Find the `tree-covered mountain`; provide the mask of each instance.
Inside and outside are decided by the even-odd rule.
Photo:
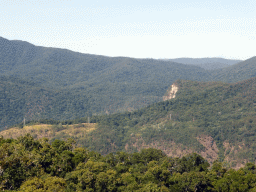
[[[152,59],[139,59],[120,57],[109,57],[79,53],[61,49],[40,47],[21,41],[10,41],[6,39],[0,38],[0,64],[1,70],[0,75],[13,76],[17,76],[51,88],[57,88],[61,87],[70,88],[94,88],[103,89],[109,82],[116,88],[116,83],[121,84],[126,88],[133,89],[134,85],[136,89],[142,87],[136,87],[136,83],[142,82],[147,84],[141,92],[145,91],[159,93],[151,88],[150,84],[167,82],[166,83],[169,87],[169,82],[178,78],[199,80],[206,77],[207,75],[204,70],[198,67]]]
[[[151,96],[134,96],[110,95],[105,97],[100,94],[89,92],[79,89],[55,89],[44,87],[35,83],[32,83],[19,78],[2,76],[0,79],[0,117],[1,129],[6,128],[9,126],[22,122],[25,117],[25,121],[43,119],[53,119],[57,120],[74,119],[79,117],[90,116],[94,114],[112,113],[118,110],[133,110],[161,100],[161,97]]]
[[[166,59],[166,60],[175,62],[185,64],[195,65],[203,68],[207,70],[210,70],[223,68],[227,67],[231,65],[238,64],[236,63],[242,62],[242,60],[232,59],[214,58],[178,58],[174,59]]]
[[[79,92],[70,92],[67,90],[55,90],[36,85],[35,83],[28,82],[19,78],[10,77],[6,77],[2,76],[0,79],[0,108],[1,106],[0,114],[1,128],[7,127],[15,123],[21,123],[24,119],[27,120],[46,118],[62,119],[63,118],[71,119],[78,116],[83,110],[85,113],[81,115],[86,116],[86,111],[84,108],[89,108],[88,101],[88,94],[83,93]],[[68,114],[64,113],[68,110]]]
[[[137,111],[114,114],[110,115],[92,116],[89,123],[97,123],[92,125],[88,124],[88,117],[69,121],[37,121],[43,123],[49,124],[44,126],[37,125],[33,127],[33,122],[22,128],[13,128],[0,132],[5,137],[17,137],[23,134],[32,133],[35,138],[45,136],[52,140],[56,139],[64,139],[70,137],[74,138],[77,144],[99,152],[105,154],[122,150],[129,152],[139,151],[144,148],[152,147],[160,149],[165,152],[168,156],[179,157],[192,152],[196,152],[200,154],[211,163],[215,160],[225,161],[229,167],[240,167],[250,161],[255,163],[256,157],[255,149],[256,131],[256,123],[255,119],[256,111],[256,77],[251,79],[232,84],[217,82],[199,82],[193,81],[177,80],[174,84],[178,89],[175,98],[161,102],[153,104]]]
[[[0,37],[0,63],[1,91],[0,105],[2,106],[0,114],[1,129],[19,122],[25,118],[28,120],[42,118],[53,118],[57,120],[73,119],[79,117],[96,113],[111,113],[121,111],[137,109],[161,100],[164,93],[170,84],[178,78],[199,80],[206,76],[206,71],[198,67],[184,65],[171,62],[167,62],[150,59],[116,58],[85,54],[78,53],[67,50],[52,48],[39,47],[23,41],[10,41]],[[48,100],[42,103],[42,99]],[[40,105],[41,109],[36,111]]]
[[[28,120],[50,118],[57,120],[73,119],[93,114],[114,113],[125,111],[132,111],[160,101],[169,86],[178,79],[204,81],[220,81],[235,82],[255,76],[256,72],[256,68],[255,59],[250,59],[227,68],[207,71],[198,66],[175,63],[171,61],[167,61],[151,59],[138,59],[123,57],[109,57],[79,53],[61,49],[35,46],[27,42],[19,41],[11,41],[0,37],[0,90],[1,88],[0,99],[1,112],[0,121],[0,129],[19,123],[25,118]]]
[[[252,57],[252,58],[246,60],[242,62],[240,62],[234,65],[230,66],[226,68],[215,70],[212,71],[212,79],[221,81],[226,82],[232,83],[240,81],[254,77],[256,77],[256,57]]]

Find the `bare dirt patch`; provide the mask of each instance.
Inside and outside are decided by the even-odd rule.
[[[172,84],[171,86],[171,90],[169,90],[166,96],[163,96],[163,101],[165,101],[176,97],[176,94],[178,90],[178,86],[176,84]]]
[[[197,136],[197,140],[205,147],[205,150],[200,152],[201,156],[203,157],[211,164],[216,160],[218,159],[218,154],[219,150],[216,144],[216,143],[211,136],[202,135],[198,137]]]
[[[185,147],[181,144],[176,144],[175,142],[162,140],[163,141],[159,141],[155,140],[149,143],[146,143],[143,139],[142,137],[132,137],[130,141],[125,145],[125,149],[127,152],[131,152],[131,149],[136,149],[139,151],[143,149],[149,148],[153,148],[162,150],[167,156],[172,157],[181,157],[185,155],[193,152],[194,151],[190,149],[186,147]]]

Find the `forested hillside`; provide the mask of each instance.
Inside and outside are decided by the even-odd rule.
[[[194,153],[185,156],[181,158],[168,158],[161,150],[153,149],[144,149],[139,152],[129,154],[124,152],[111,153],[105,156],[100,155],[99,153],[82,148],[75,147],[75,142],[71,139],[66,141],[56,140],[51,144],[45,139],[35,140],[29,135],[16,139],[4,139],[0,138],[0,163],[1,167],[0,184],[0,190],[5,191],[31,191],[35,192],[44,191],[117,191],[142,191],[146,192],[151,191],[157,192],[164,191],[188,192],[197,191],[255,191],[256,187],[256,166],[252,163],[247,163],[245,167],[238,170],[228,169],[221,163],[217,161],[209,169],[209,163],[199,155]]]
[[[232,83],[232,82],[236,82],[254,77],[256,77],[256,57],[253,57],[249,59],[234,65],[230,66],[226,68],[221,69],[212,71],[212,79],[218,80],[220,81]]]
[[[242,167],[247,161],[255,162],[256,155],[255,150],[255,139],[256,123],[255,119],[256,111],[256,78],[255,78],[232,84],[217,82],[200,82],[179,80],[174,83],[178,88],[175,98],[167,101],[156,103],[140,110],[136,111],[110,115],[92,116],[89,123],[95,123],[92,130],[89,126],[87,117],[70,121],[58,122],[40,121],[37,123],[53,124],[47,126],[47,130],[39,125],[33,128],[33,124],[38,122],[32,122],[21,128],[12,128],[0,133],[6,138],[11,137],[17,137],[23,134],[31,133],[35,138],[45,136],[52,140],[56,139],[64,139],[70,137],[74,138],[79,146],[87,147],[88,149],[97,151],[103,154],[119,151],[135,152],[145,148],[152,147],[160,149],[165,152],[168,156],[179,157],[192,152],[196,152],[200,154],[211,163],[215,160],[224,161],[231,167]]]
[[[171,61],[167,61],[151,59],[139,59],[120,57],[109,57],[79,53],[61,49],[35,46],[27,42],[19,41],[10,41],[0,37],[0,104],[1,108],[0,125],[1,130],[15,124],[20,123],[23,119],[30,120],[47,119],[51,118],[57,120],[75,119],[94,114],[109,114],[126,111],[132,111],[160,101],[169,86],[178,79],[204,81],[211,81],[236,82],[256,76],[256,65],[255,58],[250,59],[224,69],[214,70],[207,71],[198,66],[175,63]]]
[[[112,113],[122,111],[130,111],[161,101],[163,94],[171,83],[179,78],[200,80],[204,75],[205,71],[198,67],[188,66],[171,62],[167,62],[150,59],[116,58],[77,53],[67,50],[60,49],[39,47],[22,41],[10,41],[0,37],[0,63],[1,91],[0,105],[2,106],[0,120],[1,124],[0,129],[20,122],[25,118],[29,120],[35,119],[52,118],[58,120],[73,119],[87,115],[103,113]]]
[[[149,85],[152,83],[156,85],[163,83],[168,87],[170,81],[176,80],[177,78],[184,79],[188,78],[189,79],[199,80],[207,76],[204,70],[199,67],[151,59],[139,59],[120,57],[108,57],[95,55],[83,54],[66,50],[54,48],[48,48],[35,46],[26,42],[18,41],[10,41],[6,39],[0,38],[0,65],[2,70],[0,72],[1,75],[12,76],[14,75],[28,80],[52,88],[66,87],[71,88],[83,88],[90,89],[92,86],[95,90],[104,88],[108,84],[108,89],[113,90],[112,86],[116,87],[116,85],[124,86],[123,89],[128,88],[132,90],[133,88],[142,88],[141,93],[148,91],[149,93],[153,92],[159,94],[157,90],[150,90],[154,87]],[[144,89],[141,85],[137,87],[136,84],[140,83],[145,83]],[[116,89],[117,91],[121,91],[120,89]]]

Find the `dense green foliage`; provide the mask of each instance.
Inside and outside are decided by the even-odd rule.
[[[94,150],[103,154],[124,150],[132,152],[138,151],[143,145],[149,145],[155,142],[159,143],[158,148],[165,148],[170,151],[170,143],[173,142],[180,145],[181,150],[189,147],[192,150],[199,153],[206,148],[198,141],[197,137],[204,135],[211,136],[216,143],[219,151],[218,154],[219,160],[222,161],[227,157],[231,167],[241,164],[245,161],[255,162],[256,156],[255,149],[256,147],[255,142],[256,123],[255,119],[256,113],[256,77],[236,84],[229,84],[218,82],[210,83],[206,83],[190,81],[176,81],[175,83],[179,88],[175,99],[157,103],[136,111],[109,115],[97,115],[90,118],[90,123],[98,123],[97,128],[84,136],[78,138],[75,134],[73,137],[79,145],[86,147],[90,150]],[[58,125],[86,123],[88,119],[86,117],[78,119],[65,121],[56,121],[42,120],[30,123],[41,123],[54,124]],[[224,146],[225,141],[229,143],[229,148]],[[63,139],[68,136],[64,136],[57,139]]]
[[[107,97],[95,96],[82,90],[76,90],[64,89],[56,90],[44,87],[41,87],[36,84],[17,78],[1,76],[0,79],[0,108],[1,106],[0,115],[0,128],[5,128],[11,125],[22,122],[25,117],[27,121],[32,120],[47,119],[52,118],[56,120],[73,119],[90,115],[95,114],[101,114],[106,112],[110,113],[120,109],[121,111],[125,109],[136,109],[160,101],[160,97],[154,96],[143,97],[135,96],[127,96],[119,97],[115,95],[111,95],[111,100]]]
[[[229,67],[217,70],[213,70],[211,76],[212,76],[211,79],[225,82],[232,83],[244,80],[249,79],[253,77],[256,77],[256,57],[253,57],[237,64],[230,66]]]
[[[0,87],[1,91],[0,100],[1,112],[0,119],[0,129],[19,123],[25,118],[31,120],[50,118],[57,120],[73,119],[93,114],[112,113],[124,111],[132,111],[160,101],[167,88],[177,79],[183,79],[203,81],[218,80],[233,82],[255,76],[255,59],[248,60],[246,64],[242,63],[229,67],[224,70],[211,71],[207,71],[198,66],[181,64],[168,61],[149,59],[137,59],[121,57],[107,57],[95,55],[83,54],[61,49],[49,48],[35,46],[29,43],[20,41],[10,41],[0,37]],[[242,74],[238,76],[237,73]]]
[[[180,158],[168,158],[162,151],[150,148],[144,149],[137,153],[127,153],[123,152],[111,153],[105,156],[100,155],[99,153],[82,148],[75,148],[73,140],[64,141],[56,140],[50,145],[45,138],[36,142],[29,134],[16,140],[0,138],[0,189],[6,191],[11,190],[32,192],[41,191],[146,191],[150,191],[154,192],[161,191],[225,191],[254,191],[256,188],[256,166],[249,162],[245,167],[238,170],[227,169],[219,162],[215,162],[209,170],[209,164],[199,155],[194,153]]]
[[[111,152],[111,143],[115,143],[119,150],[123,150],[124,146],[131,137],[131,134],[135,135],[139,134],[145,141],[152,142],[152,140],[160,140],[172,141],[183,144],[185,146],[189,146],[197,150],[202,150],[203,146],[196,140],[196,137],[203,134],[212,136],[220,150],[220,157],[224,141],[228,141],[230,144],[235,145],[241,144],[245,146],[247,150],[243,150],[243,154],[233,154],[233,156],[237,156],[251,161],[255,161],[256,157],[254,140],[255,142],[256,123],[255,119],[256,111],[256,78],[254,78],[235,84],[213,83],[204,83],[188,81],[177,81],[176,83],[180,89],[177,94],[176,98],[171,100],[154,104],[142,109],[138,111],[109,115],[92,117],[91,121],[100,123],[99,128],[91,133],[91,139],[86,139],[80,142],[88,148],[99,151],[105,154]],[[73,123],[86,122],[87,119],[74,120]]]
[[[78,53],[61,49],[47,48],[35,46],[26,42],[18,41],[10,41],[0,37],[0,64],[1,90],[6,92],[0,98],[1,112],[5,115],[0,117],[1,124],[0,129],[18,123],[25,117],[28,120],[41,118],[53,118],[57,120],[72,119],[85,116],[85,114],[104,113],[112,113],[127,110],[132,110],[144,107],[150,104],[161,101],[163,95],[172,82],[179,78],[186,79],[200,80],[208,75],[202,68],[158,60],[125,58],[119,57],[115,58]],[[18,112],[13,112],[12,108],[19,108]],[[23,85],[23,82],[28,82],[29,86]],[[34,110],[39,108],[43,110]],[[32,103],[28,102],[32,99]]]
[[[113,94],[121,92],[125,92],[130,95],[129,92],[133,92],[138,88],[136,94],[146,93],[154,93],[155,95],[162,96],[159,91],[164,92],[169,85],[178,78],[183,79],[190,79],[199,80],[206,76],[205,71],[199,67],[185,65],[172,62],[165,62],[160,60],[148,59],[139,59],[120,57],[107,57],[95,55],[83,54],[61,49],[38,47],[26,42],[16,41],[10,41],[0,37],[0,64],[1,68],[0,75],[13,76],[17,76],[51,88],[58,88],[62,87],[86,89],[86,91],[91,91],[95,90],[97,92],[101,89],[108,89]],[[164,83],[161,87],[157,87],[160,83]],[[143,83],[145,86],[136,85]]]
[[[139,151],[142,147],[153,145],[157,142],[159,148],[165,148],[169,149],[172,143],[178,144],[177,148],[182,151],[189,148],[194,151],[199,152],[206,150],[204,146],[198,141],[198,137],[202,135],[211,136],[217,145],[219,160],[232,159],[231,166],[235,166],[237,162],[244,165],[244,160],[254,162],[256,157],[254,140],[256,127],[255,116],[255,78],[256,72],[256,57],[222,69],[208,71],[196,66],[179,64],[175,62],[150,59],[116,58],[77,53],[67,50],[39,47],[33,45],[26,42],[7,40],[0,37],[0,130],[18,123],[20,128],[25,117],[27,123],[31,121],[43,123],[42,119],[53,119],[47,123],[57,123],[54,129],[65,124],[87,122],[87,116],[91,116],[91,122],[97,122],[97,128],[82,137],[76,138],[78,144],[92,150],[105,154],[122,150],[133,152]],[[167,89],[174,81],[180,88],[176,98],[170,101],[159,102]],[[188,81],[176,81],[178,79],[189,79],[203,81],[221,80],[227,82],[236,82],[243,79],[249,79],[236,84],[214,83],[204,83]],[[58,138],[66,138],[68,135],[59,135]],[[135,109],[142,108],[147,107],[137,111]],[[122,112],[117,114],[111,113]]]

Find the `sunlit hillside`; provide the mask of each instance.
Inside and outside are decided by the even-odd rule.
[[[175,157],[179,157],[192,152],[196,152],[200,154],[212,164],[215,160],[225,161],[231,167],[239,168],[244,165],[249,161],[254,162],[256,156],[255,149],[255,137],[256,123],[255,119],[256,111],[256,78],[252,78],[247,80],[232,84],[217,82],[202,82],[179,80],[174,83],[167,91],[166,96],[176,87],[175,97],[162,102],[155,103],[142,109],[131,112],[126,112],[109,115],[99,115],[90,117],[90,123],[97,123],[95,124],[84,124],[89,122],[86,117],[80,119],[65,121],[53,121],[52,125],[34,125],[30,122],[31,126],[25,126],[25,128],[14,128],[8,129],[3,132],[5,138],[10,137],[16,137],[30,132],[34,138],[48,137],[50,140],[59,139],[65,139],[69,137],[74,138],[77,144],[105,155],[113,152],[120,151],[135,152],[145,148],[153,147],[164,151],[168,156]],[[18,127],[23,127],[21,122]],[[35,120],[34,124],[38,124]]]
[[[16,139],[19,137],[29,134],[35,138],[36,139],[47,138],[51,141],[56,139],[60,139],[64,140],[68,138],[73,138],[77,140],[81,138],[86,138],[86,136],[97,128],[97,124],[95,123],[79,123],[81,124],[63,125],[59,124],[55,125],[45,124],[40,124],[26,125],[22,128],[16,127],[11,128],[7,130],[0,132],[0,136],[3,136],[3,138],[11,138]]]

